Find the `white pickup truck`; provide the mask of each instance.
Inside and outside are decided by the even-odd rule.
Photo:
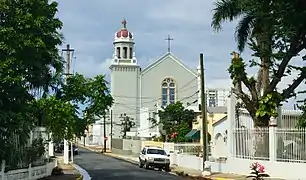
[[[140,154],[139,159],[139,167],[141,168],[143,167],[147,169],[151,167],[156,168],[157,168],[160,170],[164,169],[167,172],[171,171],[170,170],[170,155],[166,155],[168,154],[161,148],[157,147],[152,147],[148,146],[150,147],[144,147]]]

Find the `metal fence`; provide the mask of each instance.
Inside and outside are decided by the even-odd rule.
[[[305,163],[306,161],[306,133],[305,129],[278,129],[276,130],[277,150],[277,161],[286,162],[296,162]]]
[[[277,127],[280,128],[286,129],[289,128],[296,128],[297,124],[298,121],[301,114],[301,111],[299,110],[280,110],[279,112],[281,116],[278,118],[277,123]],[[241,108],[238,113],[239,115],[239,116],[235,121],[235,127],[238,128],[245,127],[249,129],[252,129],[254,126],[253,120],[246,109]]]
[[[266,160],[270,160],[269,151],[270,142],[269,137],[269,127],[258,127],[253,129],[243,128],[235,128],[233,131],[233,156],[237,158],[249,159]],[[276,161],[285,162],[306,163],[306,129],[286,128],[275,128],[275,134],[271,134],[274,136],[275,142],[270,143],[275,143]]]
[[[233,131],[233,144],[234,142],[233,156],[237,158],[249,159],[268,160],[269,158],[269,128],[267,127],[258,128],[260,127],[251,129],[245,128],[235,128]]]
[[[10,138],[12,143],[13,144],[11,148],[7,153],[7,158],[5,162],[5,168],[7,171],[11,170],[28,168],[29,166],[29,158],[35,156],[36,151],[32,151],[31,148],[32,142],[33,140],[43,138],[41,139],[46,140],[45,137],[46,133],[42,133],[40,129],[36,129],[31,132],[31,133],[27,144],[23,145],[22,146],[20,140],[21,136],[17,134],[13,134]],[[31,163],[32,167],[43,165],[47,163],[47,160],[45,154],[43,156],[37,157],[35,161]]]

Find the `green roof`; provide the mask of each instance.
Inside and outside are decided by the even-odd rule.
[[[193,128],[190,132],[185,135],[185,138],[196,140],[199,140],[200,138],[200,130],[194,129]]]

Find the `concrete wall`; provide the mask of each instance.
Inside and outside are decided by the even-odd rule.
[[[112,152],[124,155],[137,156],[140,154],[142,142],[141,140],[137,140],[123,139],[113,139],[112,148]]]

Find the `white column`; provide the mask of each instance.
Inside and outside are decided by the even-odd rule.
[[[48,147],[49,156],[54,156],[54,142],[52,140],[52,133],[50,133],[49,136],[49,141],[50,139]]]
[[[73,144],[72,140],[70,144],[71,148],[71,153],[70,151],[71,155],[71,161],[73,164],[74,160],[74,156],[73,154],[74,152],[73,148]]]
[[[276,135],[277,125],[277,119],[275,117],[271,117],[270,119],[269,126],[269,152],[270,162],[275,162],[277,158],[277,139]]]
[[[69,152],[68,147],[69,149],[68,144],[68,142],[65,138],[64,143],[64,164],[68,164],[69,162]]]
[[[234,152],[233,153],[234,147],[233,130],[235,127],[235,123],[236,119],[235,114],[235,109],[237,101],[237,100],[236,96],[232,93],[229,98],[228,100],[227,115],[228,126],[227,131],[227,140],[228,154],[228,158],[232,157]]]

